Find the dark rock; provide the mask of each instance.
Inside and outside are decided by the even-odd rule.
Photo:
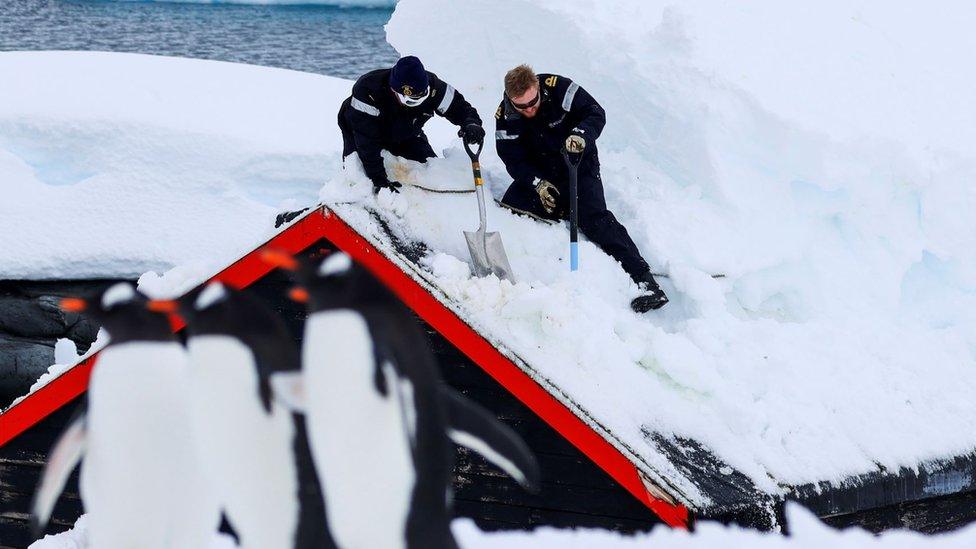
[[[69,281],[9,281],[0,281],[0,406],[6,406],[12,399],[23,395],[40,375],[46,371],[54,361],[54,346],[58,338],[68,338],[75,342],[80,353],[86,352],[97,335],[98,327],[83,315],[62,312],[59,307],[59,298],[73,296],[91,298],[117,280]]]
[[[0,331],[12,335],[24,337],[60,337],[68,331],[65,316],[58,306],[58,298],[50,296],[44,296],[37,298],[31,298],[15,296],[0,296]]]
[[[25,338],[0,334],[0,405],[5,406],[15,398],[26,393],[29,388],[54,362],[54,341],[49,339]]]
[[[68,329],[61,337],[65,337],[75,342],[79,353],[83,354],[88,351],[91,345],[96,339],[99,327],[84,316],[69,313],[65,315]]]

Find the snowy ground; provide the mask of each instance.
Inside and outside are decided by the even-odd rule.
[[[355,169],[340,174],[334,114],[351,83],[319,76],[217,63],[107,54],[0,53],[0,171],[11,194],[0,204],[1,278],[116,276],[178,267],[163,277],[144,276],[147,287],[176,289],[193,283],[268,236],[276,208],[314,201],[365,201],[411,238],[422,239],[436,251],[424,262],[442,286],[490,336],[504,342],[595,414],[646,462],[668,471],[641,433],[644,428],[700,440],[765,489],[902,466],[976,449],[976,311],[976,234],[969,219],[976,206],[972,50],[967,25],[976,11],[957,5],[951,16],[907,2],[820,3],[816,12],[767,0],[744,7],[691,2],[672,7],[662,2],[461,1],[403,0],[387,29],[398,51],[420,55],[430,68],[471,98],[490,127],[504,71],[522,61],[573,77],[604,104],[610,121],[600,144],[608,202],[655,267],[672,275],[665,286],[675,301],[661,312],[639,317],[625,309],[633,288],[621,270],[589,244],[582,245],[582,272],[571,276],[565,263],[566,229],[534,224],[490,207],[490,227],[500,230],[520,284],[469,278],[462,230],[478,224],[472,195],[432,195],[415,190],[373,201]],[[456,148],[426,167],[404,165],[403,178],[432,185],[454,185],[471,177],[462,152]],[[484,164],[491,191],[500,195],[508,181],[489,145]],[[454,144],[443,123],[430,130],[437,150]],[[341,206],[343,213],[369,231],[360,205]]]
[[[761,549],[785,547],[801,549],[820,549],[827,547],[842,549],[876,548],[881,549],[908,549],[923,545],[927,548],[948,549],[969,549],[976,541],[976,527],[970,527],[949,535],[927,536],[911,532],[888,532],[878,537],[857,528],[840,531],[827,527],[811,514],[796,505],[787,509],[792,531],[791,538],[776,534],[764,534],[749,530],[708,523],[701,523],[694,534],[660,527],[647,534],[632,536],[624,536],[610,532],[593,530],[560,530],[545,528],[531,532],[483,533],[468,519],[454,521],[453,529],[461,546],[467,549],[497,548],[522,549],[558,548],[563,549],[623,549],[650,547],[666,549],[695,549],[721,547],[744,547]],[[35,542],[27,549],[88,549],[84,516],[73,530]],[[228,538],[222,536],[215,539],[211,549],[231,549],[237,546]]]

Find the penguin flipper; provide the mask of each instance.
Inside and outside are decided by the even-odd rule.
[[[40,538],[49,520],[54,507],[69,477],[81,459],[86,445],[87,434],[84,414],[78,414],[71,422],[53,446],[51,451],[32,505],[31,514],[32,529],[35,539]]]
[[[269,377],[265,376],[261,376],[259,379],[258,386],[259,397],[265,412],[270,414],[272,410],[272,401],[274,397],[274,390],[271,385],[271,381]]]
[[[451,389],[444,387],[442,391],[447,410],[448,420],[448,435],[457,444],[473,450],[486,458],[496,466],[514,479],[526,490],[535,493],[539,492],[540,470],[537,461],[531,451],[518,434],[501,422],[490,412]]]
[[[273,374],[268,378],[270,386],[274,394],[275,400],[283,405],[292,412],[299,413],[304,413],[306,408],[306,394],[303,375],[300,371],[294,371],[292,372],[278,372]]]

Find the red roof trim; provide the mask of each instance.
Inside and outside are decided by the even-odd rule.
[[[0,447],[31,427],[84,392],[87,388],[91,370],[97,358],[97,354],[63,372],[60,376],[0,414]]]
[[[83,393],[87,388],[91,370],[97,358],[97,354],[66,371],[43,387],[9,408],[0,414],[0,448],[19,435]],[[324,218],[316,213],[311,213],[266,243],[266,245],[296,253],[300,252],[322,237],[324,228]],[[259,247],[214,276],[209,280],[217,280],[236,288],[244,288],[267,275],[273,268],[259,258]],[[180,323],[174,323],[174,331],[183,327]]]

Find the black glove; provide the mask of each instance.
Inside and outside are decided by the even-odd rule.
[[[458,136],[462,138],[466,144],[475,145],[479,145],[483,143],[486,132],[480,124],[470,123],[462,127],[458,132]]]
[[[379,193],[383,189],[387,189],[394,193],[399,193],[402,186],[402,184],[396,181],[391,181],[387,179],[376,181],[373,182],[373,189],[374,195]]]
[[[585,151],[587,143],[584,130],[575,127],[570,133],[565,142],[565,148],[570,153],[577,154],[581,154]]]

